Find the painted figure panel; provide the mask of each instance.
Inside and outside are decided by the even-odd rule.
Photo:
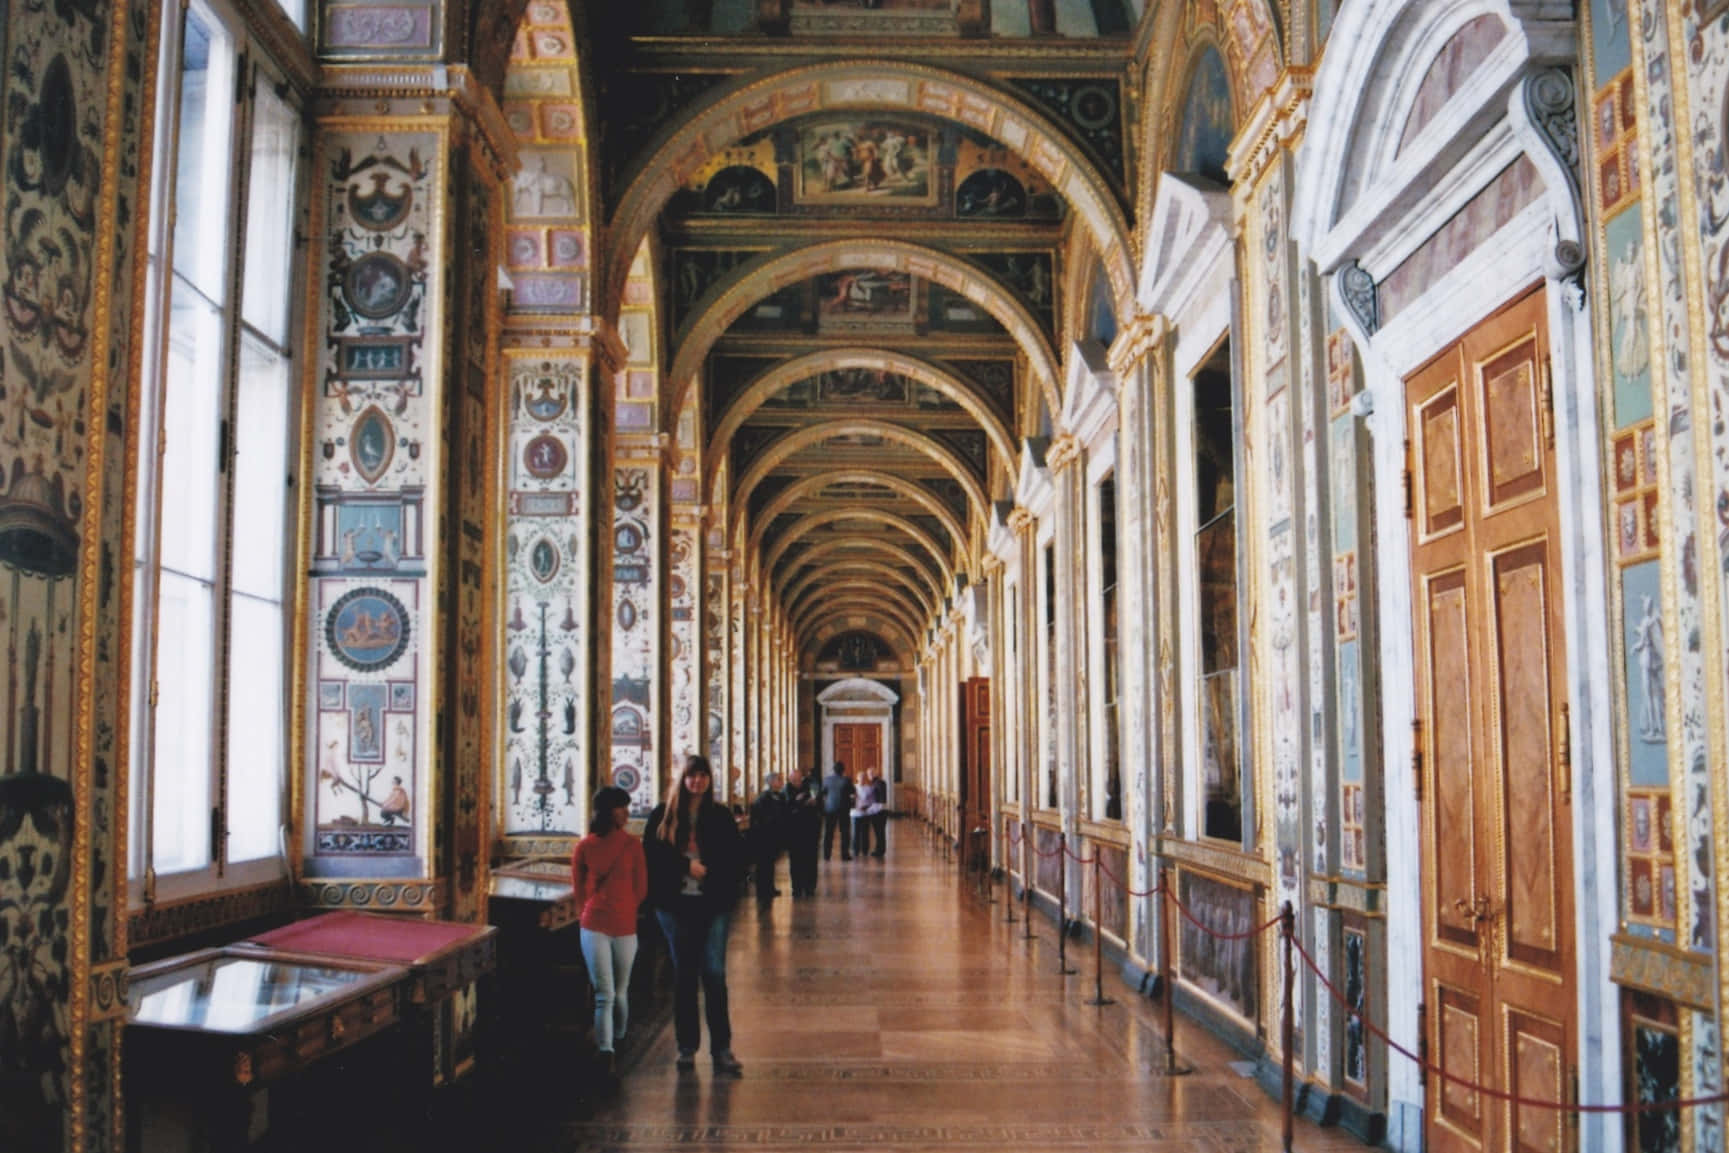
[[[936,204],[936,184],[933,171],[932,131],[921,124],[882,120],[859,119],[808,123],[799,127],[794,198],[796,204],[809,205],[891,201],[919,205]]]

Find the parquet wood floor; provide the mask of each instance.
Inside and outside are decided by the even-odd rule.
[[[887,859],[824,864],[817,898],[796,901],[785,895],[763,910],[746,899],[736,913],[728,962],[736,1054],[746,1067],[742,1079],[716,1078],[704,1049],[694,1072],[677,1072],[671,1026],[639,1048],[616,1093],[557,1126],[552,1146],[561,1152],[815,1149],[828,1153],[997,1149],[1159,1153],[1274,1153],[1281,1144],[1278,1106],[1228,1066],[1233,1054],[1179,1016],[1178,1051],[1196,1071],[1188,1077],[1166,1077],[1157,1005],[1133,995],[1107,968],[1105,992],[1118,1003],[1099,1008],[1085,1004],[1093,989],[1089,949],[1070,949],[1076,976],[1058,976],[1052,926],[1036,919],[1036,942],[1020,940],[1021,926],[1004,923],[1002,903],[986,906],[912,826],[902,824]],[[1364,1148],[1352,1136],[1299,1121],[1297,1148],[1306,1152]],[[780,887],[790,894],[783,860]]]

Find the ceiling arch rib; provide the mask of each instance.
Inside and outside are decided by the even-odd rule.
[[[964,526],[951,510],[931,493],[917,484],[895,475],[875,470],[839,469],[830,472],[814,474],[797,481],[776,495],[759,513],[751,529],[748,546],[753,549],[760,546],[768,528],[778,516],[790,510],[799,500],[815,495],[835,484],[870,484],[880,486],[919,506],[938,520],[954,541],[963,542],[968,539]]]
[[[958,376],[922,357],[893,351],[860,347],[818,351],[778,364],[749,385],[729,406],[717,424],[708,448],[709,486],[712,492],[715,472],[725,458],[733,435],[764,403],[789,386],[823,372],[858,368],[895,373],[933,388],[954,401],[978,422],[1009,472],[1016,468],[1016,450],[1007,426]]]
[[[675,352],[667,378],[674,391],[672,411],[679,411],[712,347],[738,319],[763,300],[786,287],[828,273],[859,270],[904,273],[929,280],[962,295],[985,310],[1006,329],[1025,356],[1053,412],[1060,411],[1059,367],[1055,352],[1034,315],[987,270],[953,254],[913,243],[882,238],[824,241],[760,257],[740,265],[706,292],[674,337]]]
[[[914,575],[909,576],[903,563],[895,563],[902,559],[879,553],[848,552],[830,556],[826,561],[812,565],[804,555],[797,559],[799,574],[781,594],[785,605],[796,605],[807,591],[820,586],[816,583],[833,573],[850,573],[887,570],[911,585],[928,612],[934,615],[944,595],[935,585],[927,570],[914,564],[911,570]]]
[[[927,616],[934,617],[937,613],[937,607],[929,589],[894,567],[878,562],[837,559],[802,578],[796,595],[791,589],[783,596],[782,603],[789,615],[796,615],[803,606],[801,602],[808,596],[823,596],[843,582],[863,580],[888,590],[906,590]]]
[[[798,651],[800,666],[806,668],[811,666],[824,645],[834,637],[852,631],[873,632],[897,649],[897,656],[907,661],[909,665],[915,662],[922,645],[921,634],[908,634],[905,625],[896,620],[882,616],[867,607],[853,610],[854,619],[838,624],[825,620],[815,621],[802,632],[795,631],[792,635],[795,647]]]
[[[616,316],[628,256],[652,226],[673,195],[715,155],[751,134],[809,114],[839,110],[913,113],[948,121],[991,137],[1028,162],[1063,195],[1085,226],[1103,259],[1121,317],[1133,315],[1133,239],[1123,210],[1105,178],[1072,140],[1032,106],[980,80],[950,71],[907,62],[879,61],[836,61],[793,68],[764,77],[748,77],[722,87],[682,119],[669,122],[627,170],[623,192],[607,232],[615,239],[605,284],[607,317]]]
[[[837,538],[811,547],[798,556],[794,564],[794,574],[830,555],[840,554],[836,560],[844,560],[851,556],[871,555],[893,559],[916,570],[923,581],[930,582],[934,579],[915,553],[892,540],[871,538],[857,539]],[[931,591],[933,604],[941,599],[944,590],[932,583],[927,586]],[[790,585],[786,592],[790,595]]]
[[[757,571],[764,574],[772,574],[778,562],[791,544],[819,528],[842,520],[863,520],[887,525],[904,533],[936,560],[946,586],[953,586],[955,579],[955,568],[934,539],[918,525],[897,515],[873,509],[854,507],[843,507],[819,512],[802,518],[789,527],[774,543],[762,558]]]
[[[864,418],[845,418],[806,426],[770,444],[737,482],[737,488],[730,498],[738,516],[744,517],[750,494],[759,483],[794,454],[838,436],[853,435],[876,436],[914,450],[942,466],[966,493],[975,518],[985,521],[988,508],[983,487],[962,460],[950,449],[933,438],[917,430],[891,422]],[[966,537],[961,533],[956,542],[964,544]]]
[[[832,604],[814,606],[803,615],[789,622],[795,635],[802,635],[809,626],[836,616],[867,609],[896,621],[909,636],[920,636],[924,627],[899,604],[881,593],[873,593],[867,588],[838,590]]]

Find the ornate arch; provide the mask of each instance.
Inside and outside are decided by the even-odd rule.
[[[919,505],[942,522],[944,527],[956,541],[966,540],[965,530],[960,522],[944,504],[920,486],[904,478],[873,470],[848,469],[816,474],[799,480],[781,492],[761,511],[752,527],[748,544],[753,549],[759,546],[768,525],[803,497],[837,483],[866,483],[883,486]]]
[[[627,182],[608,231],[615,243],[610,256],[615,267],[649,230],[673,193],[716,153],[748,135],[801,116],[832,110],[905,112],[929,116],[987,134],[1029,162],[1063,196],[1087,228],[1101,252],[1112,254],[1109,273],[1121,311],[1132,299],[1131,238],[1124,214],[1109,184],[1075,143],[1028,104],[978,79],[945,70],[899,61],[832,61],[749,78],[724,87],[675,126],[669,124],[628,171]],[[606,316],[615,314],[618,301],[608,296]]]
[[[831,631],[822,631],[831,627],[828,621],[814,621],[802,632],[794,631],[793,636],[800,667],[805,668],[812,664],[822,644],[841,632],[861,628],[875,632],[885,640],[891,640],[900,646],[897,655],[906,660],[916,655],[919,645],[916,633],[908,633],[905,625],[893,619],[884,617],[869,609],[860,609],[865,621],[863,625],[834,625]]]
[[[1006,425],[968,386],[946,369],[915,355],[882,349],[855,347],[814,352],[777,365],[756,379],[728,407],[715,427],[708,447],[711,491],[713,476],[734,434],[762,404],[790,385],[821,372],[855,368],[892,372],[927,385],[953,400],[980,424],[1008,470],[1014,469],[1015,449]]]
[[[873,593],[862,587],[839,589],[832,601],[819,605],[808,606],[804,612],[788,622],[795,636],[803,634],[812,626],[835,616],[862,609],[896,622],[908,637],[917,637],[921,631],[919,623],[903,606],[879,592]]]
[[[843,549],[850,549],[854,555],[868,553],[877,554],[877,560],[888,558],[915,568],[931,593],[933,606],[942,594],[942,587],[923,565],[915,553],[894,541],[870,538],[862,540],[837,539],[812,546],[797,558],[796,565],[801,569]],[[837,562],[849,562],[851,557],[836,557]],[[793,585],[790,579],[785,591],[790,595]]]
[[[954,566],[933,538],[916,524],[894,514],[866,508],[844,507],[815,513],[798,520],[777,540],[767,554],[761,557],[758,572],[772,574],[776,565],[790,544],[817,528],[836,521],[850,519],[866,520],[888,525],[904,533],[936,559],[946,584],[952,585],[955,577]]]
[[[789,457],[835,436],[855,434],[875,435],[916,451],[942,466],[965,491],[976,516],[983,518],[988,508],[983,487],[974,475],[950,449],[923,433],[892,422],[860,418],[848,418],[808,426],[772,443],[739,479],[730,500],[742,518],[750,494],[761,481]]]
[[[789,586],[781,598],[788,612],[796,615],[806,594],[822,592],[824,587],[820,582],[841,580],[870,579],[904,589],[912,595],[928,616],[936,616],[938,607],[930,588],[903,572],[879,560],[836,558],[799,578],[796,587]]]
[[[677,348],[668,376],[675,391],[675,411],[694,382],[711,347],[739,317],[760,301],[785,287],[825,273],[858,269],[902,272],[924,278],[967,297],[1001,323],[1028,359],[1033,374],[1054,404],[1060,367],[1052,347],[1032,313],[986,270],[956,255],[911,242],[876,238],[868,240],[831,240],[770,254],[738,266],[708,290],[673,338]]]

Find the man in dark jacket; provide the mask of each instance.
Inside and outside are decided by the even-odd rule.
[[[763,789],[751,805],[749,837],[755,877],[756,898],[761,903],[767,903],[781,892],[774,887],[776,861],[785,842],[786,803],[782,790],[782,779],[780,773],[770,773]]]
[[[793,893],[795,897],[814,896],[816,887],[818,843],[821,835],[822,818],[819,786],[814,769],[805,768],[795,780],[788,782],[785,792],[787,844]]]
[[[872,783],[875,810],[870,819],[873,825],[876,841],[876,846],[872,856],[880,859],[886,855],[886,830],[889,814],[887,806],[889,797],[888,785],[885,777],[879,774]]]
[[[850,842],[850,813],[856,790],[842,763],[835,762],[832,773],[822,781],[823,832],[823,859],[831,860],[835,832],[839,829],[842,861],[850,861],[852,857]]]

